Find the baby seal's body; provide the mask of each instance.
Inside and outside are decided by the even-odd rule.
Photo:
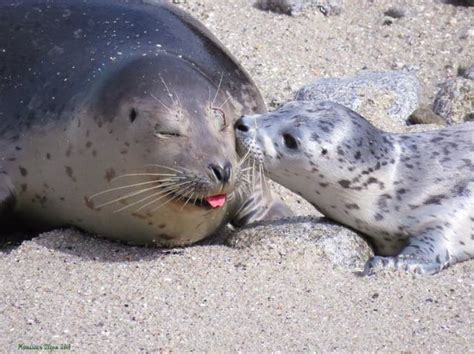
[[[240,146],[250,151],[254,158],[263,163],[271,178],[305,198],[326,216],[362,232],[372,240],[377,255],[367,263],[366,274],[376,266],[385,265],[425,273],[434,273],[452,264],[474,257],[474,123],[469,123],[440,130],[413,134],[390,134],[377,129],[356,113],[340,105],[330,102],[291,102],[274,112],[256,116],[246,116],[237,122],[236,131]]]

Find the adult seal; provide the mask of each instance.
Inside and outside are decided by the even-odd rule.
[[[0,3],[0,222],[5,223],[13,219],[36,229],[73,225],[89,232],[133,243],[171,246],[191,244],[207,236],[229,221],[237,225],[284,215],[289,211],[267,191],[249,187],[244,168],[235,151],[234,122],[241,114],[266,111],[263,101],[251,79],[219,42],[197,21],[179,9],[165,4],[147,4],[141,1],[83,0],[13,0]]]
[[[264,165],[271,178],[305,198],[326,216],[365,234],[374,246],[376,255],[366,263],[365,273],[370,275],[376,268],[387,266],[422,273],[435,273],[448,266],[474,257],[474,123],[468,123],[439,130],[413,134],[390,134],[377,129],[359,115],[341,105],[330,102],[290,102],[274,112],[261,115],[245,116],[237,122],[236,129],[239,145]]]

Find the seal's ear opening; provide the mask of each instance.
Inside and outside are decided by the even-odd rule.
[[[135,108],[131,108],[129,115],[130,122],[133,123],[136,119],[138,115],[137,110]]]

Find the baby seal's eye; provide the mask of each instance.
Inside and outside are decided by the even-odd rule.
[[[283,141],[285,146],[289,149],[297,149],[298,147],[298,142],[291,134],[285,133],[281,136],[283,136]]]

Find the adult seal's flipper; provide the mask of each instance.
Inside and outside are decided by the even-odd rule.
[[[240,227],[259,221],[268,221],[280,219],[293,216],[293,213],[283,201],[271,191],[266,188],[262,188],[262,184],[259,180],[254,184],[254,190],[246,196],[248,198],[243,200],[239,204],[239,208],[231,221],[232,226]],[[266,186],[266,181],[263,185]]]
[[[0,172],[0,225],[8,221],[8,215],[13,209],[15,202],[14,191],[14,187],[8,175],[4,172]]]

